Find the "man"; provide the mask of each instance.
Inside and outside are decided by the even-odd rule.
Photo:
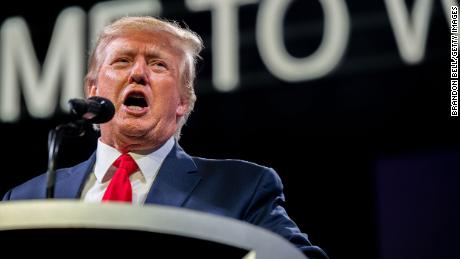
[[[55,192],[56,198],[79,198],[89,202],[98,202],[108,200],[126,201],[135,204],[150,203],[183,207],[239,219],[268,229],[284,237],[301,249],[311,258],[328,258],[320,248],[311,245],[307,238],[287,215],[283,207],[284,199],[281,180],[272,169],[244,161],[228,160],[212,160],[188,156],[177,142],[181,129],[193,108],[196,97],[194,92],[195,64],[202,47],[202,42],[198,35],[173,23],[149,17],[124,17],[105,27],[98,40],[89,61],[89,67],[85,82],[86,96],[102,96],[112,101],[115,107],[115,116],[111,121],[100,125],[100,137],[96,151],[89,160],[71,168],[58,170]],[[4,200],[45,198],[44,185],[46,176],[42,175],[11,190],[4,196]]]

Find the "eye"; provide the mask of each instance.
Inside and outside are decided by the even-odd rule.
[[[111,65],[118,66],[125,66],[129,64],[131,62],[129,58],[125,57],[116,57],[118,58],[114,58]]]
[[[124,63],[128,63],[130,62],[128,58],[123,57],[115,59],[115,62],[113,63],[118,63],[122,64]]]
[[[149,66],[152,67],[153,70],[158,71],[163,71],[168,69],[168,68],[167,64],[163,61],[158,60],[154,60],[154,61],[149,62]]]

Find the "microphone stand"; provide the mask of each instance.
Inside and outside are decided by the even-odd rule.
[[[48,168],[47,172],[46,193],[46,198],[50,199],[54,198],[54,189],[56,178],[56,161],[59,149],[60,144],[64,136],[77,136],[82,137],[86,131],[85,127],[89,124],[84,120],[80,119],[75,121],[64,124],[59,125],[54,129],[50,130],[48,136]]]
[[[65,124],[58,125],[55,129],[50,130],[48,136],[48,166],[46,186],[46,198],[50,199],[54,198],[54,190],[56,179],[56,161],[61,141],[66,136],[83,136],[86,132],[87,128],[94,123],[97,124],[104,123],[110,121],[114,115],[115,111],[115,107],[111,101],[105,98],[98,96],[92,96],[86,100],[74,99],[69,100],[70,109],[70,113],[74,118],[73,120]]]

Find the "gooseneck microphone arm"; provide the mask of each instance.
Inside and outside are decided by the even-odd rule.
[[[54,190],[56,179],[56,162],[60,144],[63,137],[70,136],[83,136],[90,125],[94,123],[98,124],[108,122],[113,118],[115,111],[113,104],[107,99],[95,96],[88,99],[71,99],[69,102],[70,110],[73,120],[67,123],[58,125],[55,129],[50,130],[48,136],[48,166],[46,188],[46,198],[50,199],[54,198]]]
[[[56,158],[59,150],[59,146],[62,138],[62,130],[59,126],[54,129],[50,130],[48,136],[48,168],[47,173],[46,194],[46,198],[49,199],[54,198],[54,188],[56,176],[56,170],[55,166],[56,162]]]

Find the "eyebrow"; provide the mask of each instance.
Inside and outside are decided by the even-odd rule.
[[[154,47],[156,48],[152,48],[146,51],[146,57],[149,58],[166,58],[166,57],[163,53],[163,51],[160,51],[158,47]],[[132,56],[137,55],[138,51],[139,52],[137,49],[133,48],[121,48],[115,52],[113,56],[125,55]]]

